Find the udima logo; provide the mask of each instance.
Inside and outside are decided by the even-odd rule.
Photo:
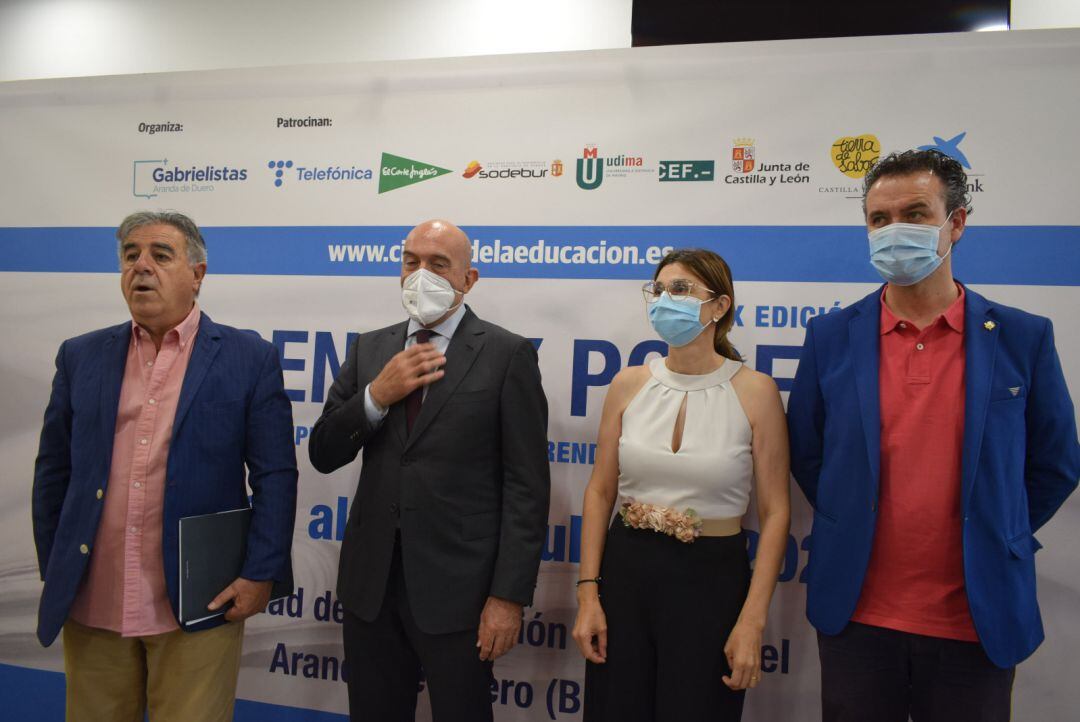
[[[450,170],[425,163],[383,152],[381,163],[378,194],[384,193],[450,173]]]
[[[603,158],[598,156],[598,150],[596,146],[585,146],[583,153],[583,157],[576,160],[576,182],[581,189],[590,190],[598,188],[603,183]]]

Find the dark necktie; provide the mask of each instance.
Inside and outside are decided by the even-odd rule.
[[[423,400],[423,396],[424,386],[419,386],[408,395],[405,402],[407,419],[407,430],[410,435],[416,419],[419,415]],[[433,334],[432,330],[420,329],[413,334],[417,344],[427,343]]]

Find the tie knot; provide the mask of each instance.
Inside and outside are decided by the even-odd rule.
[[[417,343],[427,343],[434,334],[434,332],[430,330],[426,329],[418,329],[414,334]]]

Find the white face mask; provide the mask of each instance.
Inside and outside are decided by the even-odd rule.
[[[457,306],[454,302],[456,297],[456,291],[444,277],[422,268],[407,276],[402,285],[402,304],[410,317],[425,326],[437,321]]]

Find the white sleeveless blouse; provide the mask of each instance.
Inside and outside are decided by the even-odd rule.
[[[677,374],[668,369],[664,358],[655,358],[648,364],[652,375],[623,411],[619,453],[619,501],[629,499],[672,508],[680,512],[691,508],[704,519],[740,517],[746,513],[753,480],[750,424],[730,381],[743,364],[728,359],[715,371],[702,375]],[[681,445],[677,452],[672,452],[672,441],[677,415],[685,398],[686,412]]]

